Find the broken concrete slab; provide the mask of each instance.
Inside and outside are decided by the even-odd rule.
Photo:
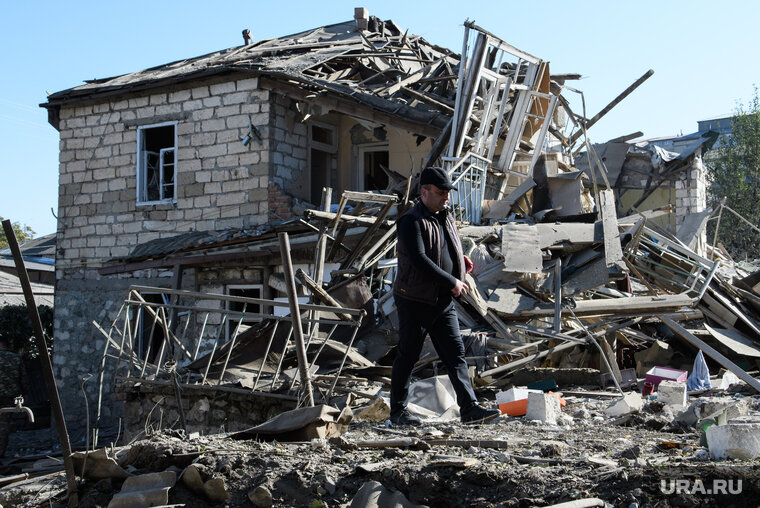
[[[312,407],[306,407],[284,412],[258,426],[230,435],[234,439],[249,439],[253,438],[274,439],[281,441],[289,441],[310,440],[316,438],[326,438],[340,435],[345,429],[353,416],[351,410],[347,407],[342,411],[323,404]]]
[[[727,459],[752,460],[760,457],[760,421],[732,421],[724,425],[713,425],[706,429],[706,436],[710,455],[715,459]]]
[[[666,380],[659,383],[657,391],[657,400],[664,404],[682,408],[686,407],[687,401],[687,395],[686,384],[682,382]]]
[[[736,399],[726,396],[720,397],[697,398],[691,402],[687,408],[676,416],[674,422],[678,423],[691,427],[697,424],[697,422],[703,419],[712,418],[719,423],[724,423],[734,419],[740,418],[748,415],[750,407],[749,400],[745,398],[741,399]]]
[[[72,457],[76,473],[81,476],[94,479],[115,478],[126,478],[131,475],[117,463],[114,456],[110,455],[107,449],[103,448],[90,452],[73,452]]]
[[[605,415],[612,418],[640,411],[644,406],[644,402],[640,394],[634,392],[626,394],[622,397],[612,402],[605,410]]]

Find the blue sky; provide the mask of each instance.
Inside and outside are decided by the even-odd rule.
[[[373,16],[393,20],[403,29],[458,52],[462,49],[463,23],[468,18],[517,47],[550,62],[552,73],[581,73],[585,78],[567,84],[584,92],[588,117],[594,114],[651,67],[656,73],[588,132],[595,143],[640,130],[648,138],[696,131],[696,121],[733,112],[738,102],[747,103],[759,78],[760,30],[756,29],[760,3],[749,1],[719,2],[695,1],[584,2],[552,1],[395,1],[226,1],[162,0],[121,2],[72,0],[67,2],[41,0],[33,2],[5,2],[0,20],[0,41],[4,50],[0,95],[0,216],[30,226],[39,235],[55,232],[56,224],[50,208],[57,211],[58,134],[47,122],[46,110],[38,107],[50,93],[81,84],[83,80],[117,75],[242,44],[241,30],[249,27],[255,40],[275,37],[350,19],[356,6],[365,6]]]

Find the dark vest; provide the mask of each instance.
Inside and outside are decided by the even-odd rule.
[[[430,279],[418,271],[409,258],[409,254],[404,245],[399,241],[398,246],[398,263],[397,274],[393,287],[394,295],[423,303],[434,304],[438,301],[439,288],[433,286]],[[420,199],[399,221],[413,220],[419,222],[426,255],[437,265],[441,267],[441,251],[443,243],[437,221]],[[457,232],[456,225],[451,213],[447,213],[444,227],[448,235],[448,239],[455,252],[453,276],[461,281],[464,276],[465,270],[462,245]]]

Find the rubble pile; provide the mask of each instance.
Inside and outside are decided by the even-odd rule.
[[[453,391],[429,339],[415,369],[408,408],[424,420],[422,428],[391,428],[387,395],[399,329],[391,290],[395,274],[396,222],[418,195],[417,181],[388,171],[391,182],[385,192],[344,191],[333,206],[332,189],[324,188],[322,206],[309,206],[300,217],[233,235],[196,233],[171,238],[173,252],[205,249],[205,255],[257,255],[272,262],[264,284],[287,295],[287,299],[252,298],[162,288],[133,287],[110,328],[94,323],[106,340],[99,386],[115,384],[126,405],[137,400],[143,406],[125,411],[125,434],[142,442],[82,454],[77,463],[85,505],[131,506],[135,503],[248,506],[369,506],[370,497],[403,506],[540,506],[571,501],[577,506],[676,505],[660,478],[744,478],[744,496],[758,491],[752,462],[760,456],[759,442],[760,274],[744,272],[719,245],[706,245],[703,228],[711,212],[699,213],[674,235],[654,220],[673,211],[666,209],[620,214],[619,194],[584,131],[652,73],[648,73],[591,120],[574,114],[562,94],[569,75],[551,76],[546,63],[468,22],[461,61],[406,36],[396,27],[372,20],[365,46],[321,44],[318,32],[305,34],[288,61],[266,62],[268,51],[288,52],[274,40],[246,46],[222,58],[231,65],[268,65],[268,72],[345,93],[359,86],[363,99],[392,94],[441,124],[440,112],[451,115],[424,162],[442,166],[455,181],[450,203],[472,270],[464,280],[470,290],[456,301],[472,382],[482,402],[498,406],[503,416],[489,425],[461,426]],[[32,489],[21,482],[0,489],[0,503],[26,503]],[[161,338],[137,354],[138,319]],[[23,481],[56,485],[46,499],[61,499],[61,473]],[[694,484],[677,498],[679,505],[696,506],[701,502]],[[577,140],[585,139],[585,168],[576,164]],[[669,175],[687,167],[681,160],[663,166]],[[389,74],[398,78],[392,86],[381,85],[376,77]],[[150,253],[163,240],[140,247]],[[305,267],[293,272],[292,257]],[[159,295],[153,302],[140,295]]]

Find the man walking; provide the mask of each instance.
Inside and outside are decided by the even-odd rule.
[[[453,298],[467,292],[469,288],[462,280],[470,263],[463,254],[454,219],[447,208],[449,193],[454,188],[447,173],[439,167],[429,167],[423,170],[420,178],[421,194],[419,201],[398,220],[398,268],[393,290],[399,321],[399,344],[392,371],[391,398],[391,423],[399,425],[420,425],[420,420],[406,409],[406,402],[412,370],[420,354],[425,336],[429,333],[434,346],[445,367],[456,394],[462,423],[480,423],[489,421],[499,416],[499,409],[487,409],[479,406],[469,379],[464,348]]]

